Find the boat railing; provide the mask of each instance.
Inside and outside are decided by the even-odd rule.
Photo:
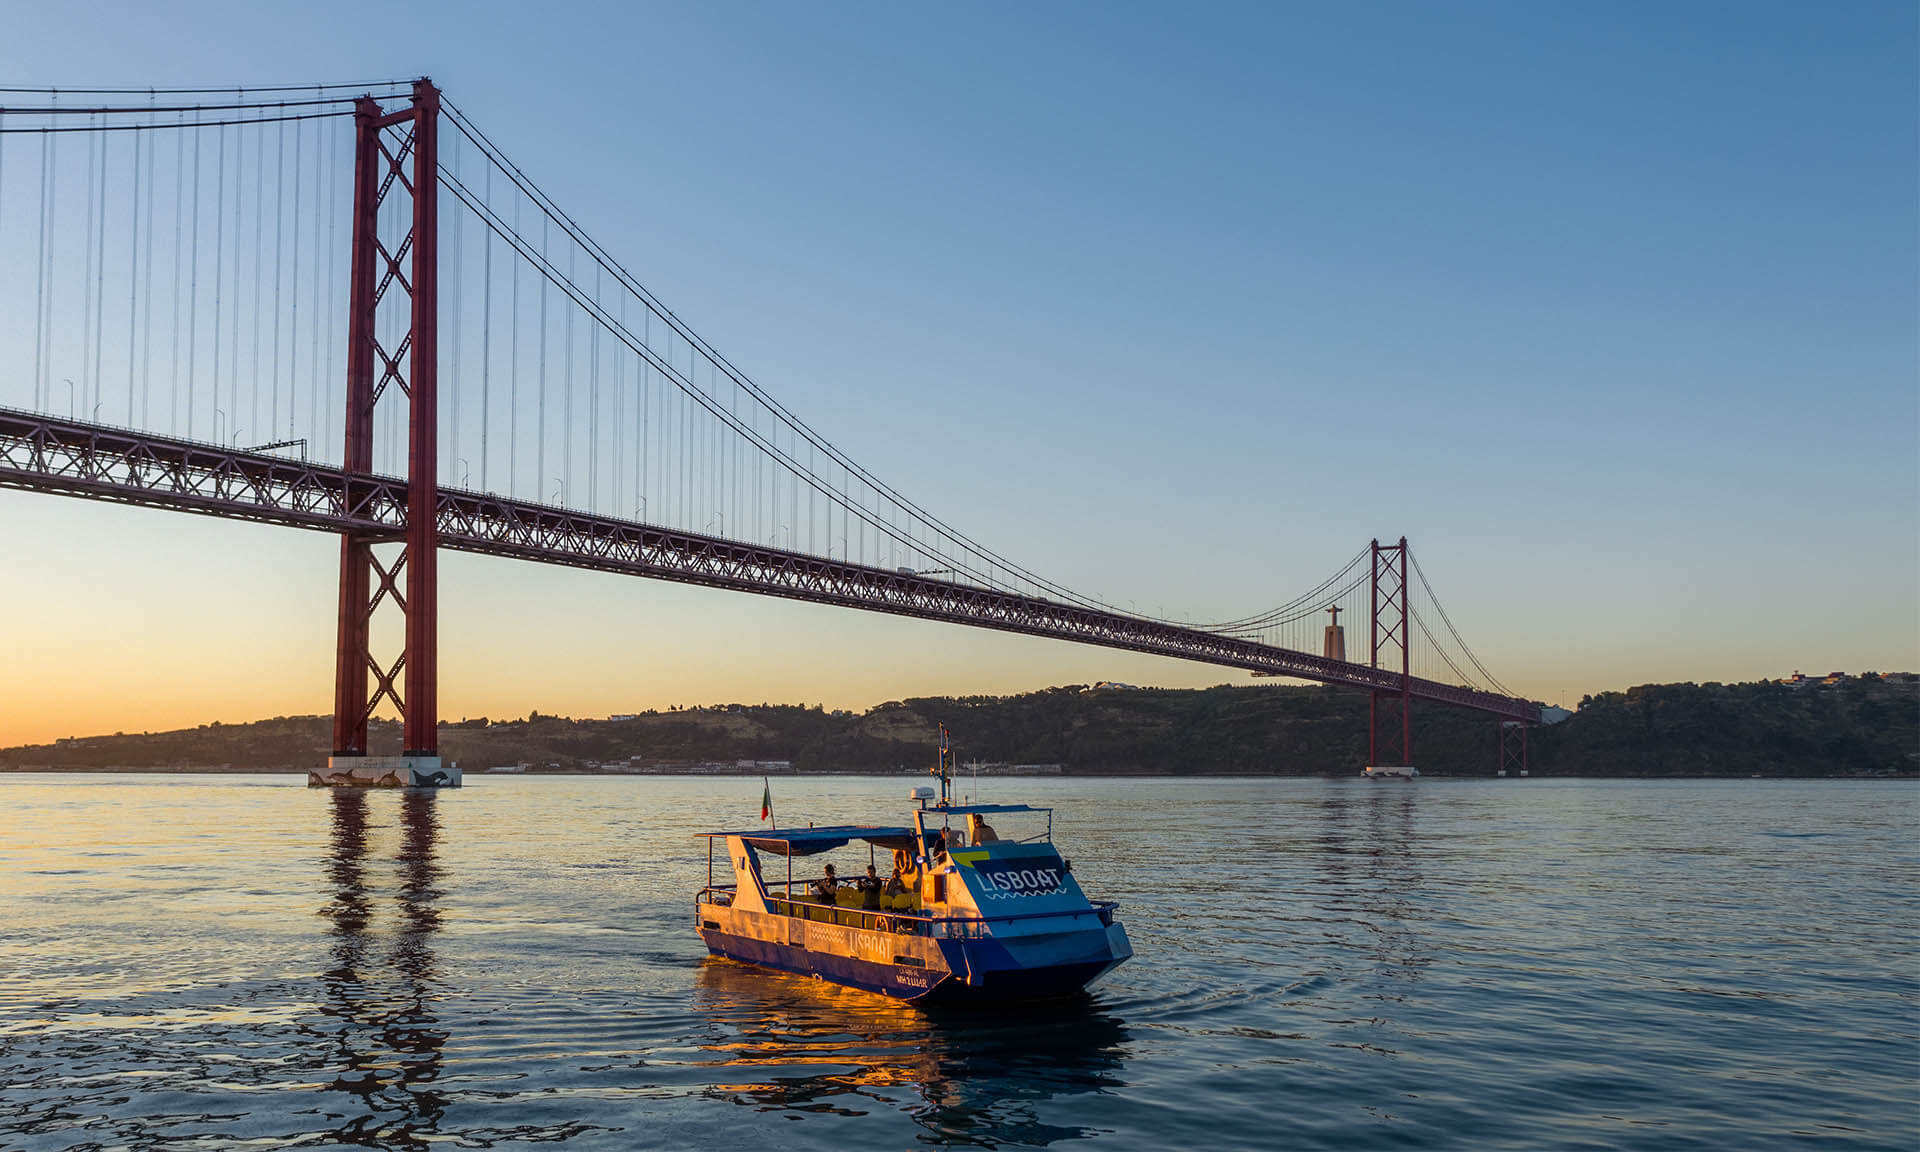
[[[901,909],[872,909],[842,906],[793,896],[770,894],[768,902],[770,911],[793,918],[906,935],[927,935],[928,918],[913,911]]]
[[[1032,911],[990,915],[931,915],[921,911],[846,907],[769,891],[768,911],[793,918],[904,935],[929,936],[941,938],[979,938],[989,936],[993,924],[1034,919],[1095,917],[1103,928],[1111,924],[1119,903],[1112,901],[1092,901],[1086,909]],[[736,885],[715,885],[702,889],[696,898],[701,904],[732,905],[736,890]]]
[[[1119,904],[1113,901],[1091,901],[1087,909],[1052,910],[997,914],[988,916],[970,915],[930,917],[929,921],[935,928],[933,935],[955,938],[985,937],[991,935],[989,927],[995,924],[1034,919],[1095,917],[1103,927],[1110,925]]]

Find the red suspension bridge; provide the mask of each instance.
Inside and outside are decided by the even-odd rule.
[[[1371,763],[1381,719],[1399,712],[1402,763],[1410,761],[1410,701],[1428,699],[1492,714],[1513,735],[1542,714],[1492,678],[1449,620],[1404,540],[1371,544],[1324,581],[1279,607],[1234,620],[1198,624],[1142,616],[1048,581],[964,535],[858,465],[707,344],[586,233],[427,80],[417,82],[234,90],[0,90],[0,358],[0,486],[338,533],[341,543],[333,769],[393,762],[369,755],[369,718],[386,705],[403,719],[403,769],[428,779],[437,765],[436,550],[445,547],[1049,637],[1369,690],[1374,700]],[[376,611],[404,617],[401,650],[380,659],[370,645]],[[1364,651],[1349,659],[1339,612],[1364,620]]]

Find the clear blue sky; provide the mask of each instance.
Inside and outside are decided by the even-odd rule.
[[[1457,623],[1509,686],[1549,701],[1633,683],[1920,666],[1920,251],[1914,4],[895,5],[127,6],[78,2],[11,9],[0,74],[19,84],[331,81],[427,74],[677,312],[787,404],[872,470],[973,536],[1070,587],[1199,619],[1245,614],[1303,591],[1373,537],[1409,536]],[[1014,691],[1078,679],[1200,685],[1228,673],[1095,650],[465,557],[443,561],[445,714],[608,711],[744,697],[862,706],[906,692]],[[0,493],[8,536],[48,546],[0,574],[0,592],[38,618],[95,621],[22,633],[41,683],[73,697],[71,716],[0,724],[21,736],[328,708],[335,547],[324,537]],[[128,685],[121,716],[87,694],[100,661],[176,649],[168,691]]]

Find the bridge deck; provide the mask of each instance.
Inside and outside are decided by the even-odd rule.
[[[439,547],[695,584],[1073,641],[1312,681],[1400,692],[1403,680],[1397,672],[1102,610],[478,493],[442,488],[436,510]],[[346,473],[339,468],[0,408],[0,486],[328,531],[356,531],[401,537],[405,532],[408,486],[404,480]],[[1528,722],[1540,721],[1538,704],[1416,677],[1408,684],[1412,695]]]

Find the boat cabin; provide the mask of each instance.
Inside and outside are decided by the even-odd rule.
[[[699,896],[701,903],[853,927],[918,935],[947,935],[961,930],[957,923],[1011,917],[1043,919],[1092,914],[1105,922],[1107,905],[1091,905],[1052,843],[1052,810],[1024,805],[958,805],[923,807],[913,813],[912,826],[851,825],[708,834],[708,884]],[[865,891],[862,886],[868,864],[874,868],[881,890]],[[851,846],[856,849],[839,863],[814,859]],[[733,883],[724,882],[717,856],[724,846]]]
[[[828,979],[916,1001],[935,994],[1047,995],[1077,989],[1132,955],[1112,902],[1090,902],[1052,843],[1052,810],[1021,805],[929,804],[932,789],[916,789],[919,806],[906,826],[852,825],[708,833],[708,882],[695,899],[699,934],[716,955]],[[839,850],[845,871],[824,857]],[[862,883],[871,864],[879,884]]]

